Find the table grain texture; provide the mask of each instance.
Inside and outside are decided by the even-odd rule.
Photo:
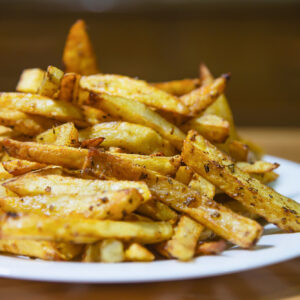
[[[179,300],[203,299],[207,300],[216,299],[228,300],[242,299],[291,300],[300,299],[300,257],[286,262],[263,268],[229,275],[192,280],[141,284],[96,285],[80,284],[50,283],[4,279],[0,279],[0,299],[5,300],[26,299],[35,300],[54,299],[58,300],[97,299],[101,300],[120,299],[128,299],[133,300],[140,299]],[[270,154],[280,156],[284,158],[300,162],[300,128],[240,128],[241,134],[258,142]]]

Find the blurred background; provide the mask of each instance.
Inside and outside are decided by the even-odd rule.
[[[237,124],[243,126],[300,126],[300,2],[285,0],[246,1],[204,0],[89,0],[0,0],[0,91],[13,91],[19,76],[23,68],[36,67],[46,68],[50,64],[61,67],[61,56],[69,26],[80,17],[87,22],[101,70],[107,73],[118,73],[140,78],[150,81],[163,81],[198,76],[198,64],[204,61],[216,76],[226,72],[231,72],[232,76],[227,92]]]

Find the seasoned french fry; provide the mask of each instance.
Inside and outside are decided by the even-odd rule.
[[[157,132],[152,129],[148,127],[136,124],[126,122],[122,122],[107,122],[98,124],[88,128],[84,129],[79,132],[79,141],[83,141],[87,139],[91,139],[101,137],[105,140],[101,143],[101,147],[108,149],[110,147],[119,147],[133,153],[148,154],[159,152],[163,153],[167,156],[175,154],[175,150],[171,144],[163,139]]]
[[[94,125],[105,122],[108,122],[113,121],[113,118],[107,113],[99,109],[97,109],[93,107],[85,105],[82,105],[81,108],[85,117],[85,119],[89,124]]]
[[[238,168],[234,162],[227,156],[194,131],[190,131],[184,145],[182,155],[185,163],[194,169],[198,173],[215,185],[231,197],[241,202],[249,211],[257,214],[263,217],[268,221],[287,231],[300,231],[300,205],[296,202],[276,192],[272,189],[262,184],[257,180]]]
[[[279,167],[279,164],[277,163],[272,163],[264,161],[257,161],[252,164],[245,162],[237,162],[236,165],[239,168],[244,172],[251,174],[262,174],[270,172]]]
[[[164,246],[164,250],[172,257],[176,258],[183,261],[187,261],[192,259],[194,257],[196,245],[199,237],[204,228],[204,227],[190,218],[186,216],[182,216],[179,221],[175,229],[174,234],[170,240],[166,242]]]
[[[105,220],[100,220],[72,217],[66,217],[62,218],[49,216],[41,216],[32,214],[26,215],[13,214],[1,215],[0,225],[1,223],[0,235],[1,239],[19,239],[61,241],[79,243],[92,243],[104,239],[116,239],[124,241],[136,242],[144,244],[149,244],[161,242],[168,239],[172,236],[173,232],[172,226],[167,222],[132,222]]]
[[[227,248],[227,244],[226,241],[222,240],[217,240],[219,241],[212,241],[199,243],[196,247],[196,255],[216,255],[221,253]]]
[[[45,76],[45,71],[42,70],[38,68],[33,68],[31,69],[24,69],[21,75],[17,85],[16,90],[18,92],[30,93],[37,94],[44,78]]]
[[[12,177],[14,177],[4,168],[3,163],[4,162],[0,163],[0,181],[11,178]]]
[[[109,239],[102,241],[100,244],[100,256],[101,262],[114,263],[123,261],[125,257],[124,252],[124,247],[122,242],[115,239]]]
[[[79,86],[80,75],[75,73],[67,73],[63,75],[63,76],[60,83],[59,97],[59,100],[69,102],[76,103],[78,90]]]
[[[31,257],[38,258],[46,260],[70,260],[81,253],[82,249],[82,245],[79,245],[67,243],[58,243],[45,241],[25,240],[0,240],[0,251],[3,252],[10,253],[18,255],[25,255]]]
[[[188,115],[189,111],[178,99],[170,94],[163,91],[148,84],[144,81],[131,78],[126,76],[103,74],[96,74],[98,75],[83,76],[80,81],[80,87],[85,90],[91,90],[95,93],[97,93],[100,98],[104,95],[113,96],[138,101],[147,105],[148,106],[163,110],[169,111],[180,114]]]
[[[50,128],[55,125],[55,121],[40,116],[36,116],[25,113],[15,110],[11,109],[1,108],[0,111],[0,124],[7,126],[11,126],[15,132],[29,136],[33,136],[42,132]]]
[[[84,116],[79,108],[71,104],[66,102],[53,100],[49,98],[43,96],[30,94],[20,93],[0,93],[0,105],[5,108],[14,110],[18,110],[22,112],[46,117],[65,122],[71,121],[80,126],[86,126],[87,124],[84,120]]]
[[[165,204],[157,200],[150,200],[145,203],[141,204],[137,209],[137,212],[143,215],[145,215],[149,217],[154,220],[161,221],[168,221],[172,223],[176,222],[178,218],[178,214],[173,210],[170,208]]]
[[[196,130],[199,134],[203,135],[205,138],[214,143],[221,143],[225,142],[229,135],[229,129],[230,125],[228,121],[219,117],[215,115],[211,115],[208,114],[192,119],[186,123],[182,126],[183,131],[187,132],[188,131],[192,129]]]
[[[208,85],[213,83],[214,79],[214,78],[207,66],[203,63],[201,63],[199,67],[199,69],[200,81],[202,85]]]
[[[191,92],[180,97],[181,102],[188,107],[192,116],[194,116],[198,114],[204,110],[215,101],[216,101],[218,97],[222,94],[224,90],[226,85],[227,75],[221,77],[214,80],[212,84],[202,86],[192,91]]]
[[[249,156],[250,154],[248,145],[245,144],[238,140],[233,140],[229,145],[229,153],[231,157],[238,161],[248,161],[250,157]]]
[[[23,174],[46,167],[46,166],[47,165],[36,162],[26,161],[28,160],[13,159],[13,160],[2,162],[2,164],[5,170],[12,175],[15,176],[23,175]]]
[[[88,100],[86,103],[97,108],[99,108],[107,112],[114,117],[123,119],[123,120],[128,122],[140,124],[151,128],[155,130],[163,137],[169,141],[179,150],[181,150],[182,144],[185,137],[184,133],[177,127],[166,120],[157,113],[150,108],[149,108],[144,104],[133,100],[115,96],[104,94],[101,97],[94,93],[93,87],[89,87],[90,93]]]
[[[71,28],[68,35],[65,45],[63,56],[63,63],[65,68],[65,72],[72,72],[77,73],[83,75],[89,75],[99,73],[99,70],[97,66],[97,63],[90,39],[86,30],[86,23],[82,20],[78,20]]]
[[[192,169],[186,166],[180,166],[176,173],[175,179],[180,182],[186,185],[188,185],[190,182],[193,176],[193,172]]]
[[[141,245],[137,243],[133,243],[129,245],[125,252],[125,260],[130,261],[141,262],[145,262],[152,261],[156,258],[155,257],[148,249]]]
[[[191,188],[199,192],[203,195],[206,195],[208,198],[213,199],[215,195],[216,191],[216,189],[214,185],[198,174],[196,173],[194,173],[192,178],[188,185]]]
[[[164,82],[152,83],[153,86],[175,96],[181,96],[185,94],[189,93],[200,86],[200,80],[196,78],[194,79],[190,79],[176,80]]]
[[[0,185],[0,197],[17,197],[18,195],[13,192],[2,185]],[[0,215],[3,212],[0,208]]]
[[[87,244],[85,247],[82,257],[82,262],[87,262],[85,263],[92,262],[99,262],[101,261],[100,252],[100,248],[101,242],[102,241],[91,244]]]
[[[49,185],[48,195],[26,196],[21,198],[17,197],[4,197],[0,199],[0,206],[3,211],[10,212],[28,212],[42,215],[61,216],[59,217],[70,216],[74,216],[90,218],[102,220],[106,219],[119,220],[134,211],[143,201],[143,199],[136,189],[127,189],[110,192],[99,193],[92,195],[79,195],[68,193],[70,194],[51,195],[51,188]]]
[[[251,176],[257,179],[262,183],[265,184],[270,183],[274,181],[278,178],[279,175],[276,173],[272,171],[271,172],[267,172],[263,174],[251,174]]]
[[[73,147],[78,146],[79,142],[78,141],[78,131],[72,122],[68,122],[63,124],[59,126],[54,127],[36,136],[36,141],[39,143],[46,144],[50,144]]]
[[[58,97],[60,86],[61,81],[64,75],[64,72],[57,68],[53,66],[48,66],[46,73],[45,72],[44,77],[38,90],[38,94],[43,95],[41,96],[49,97],[54,99]]]

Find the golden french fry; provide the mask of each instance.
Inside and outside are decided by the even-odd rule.
[[[199,69],[200,81],[202,85],[208,85],[213,83],[214,79],[214,78],[207,66],[203,63],[202,62],[199,66]]]
[[[92,243],[104,239],[116,239],[124,241],[136,242],[146,244],[157,243],[169,239],[173,233],[172,225],[167,222],[132,222],[105,220],[99,220],[74,217],[65,217],[41,216],[33,214],[21,215],[12,213],[1,216],[0,225],[1,223],[0,235],[1,239],[19,239],[61,241],[79,243]]]
[[[184,162],[194,169],[198,173],[215,185],[231,197],[242,203],[249,211],[257,214],[263,217],[268,221],[287,231],[300,231],[300,204],[276,192],[271,188],[264,185],[257,180],[238,168],[234,162],[227,156],[194,131],[190,131],[184,145],[182,154]]]
[[[156,258],[155,257],[148,249],[141,245],[137,243],[133,243],[129,245],[125,252],[125,260],[129,261],[140,262],[145,262],[152,261]]]
[[[113,118],[107,113],[99,109],[97,109],[93,107],[85,105],[82,105],[81,108],[87,122],[92,125],[95,125],[100,123],[113,121]]]
[[[249,159],[249,149],[248,145],[245,144],[238,140],[233,140],[229,145],[229,155],[233,158],[238,161],[248,161]]]
[[[25,69],[23,70],[17,85],[16,90],[18,92],[30,93],[37,94],[44,78],[45,76],[45,71],[42,70],[38,68],[33,68],[31,69]]]
[[[181,96],[185,94],[189,93],[200,86],[200,80],[196,78],[194,79],[190,79],[176,80],[164,82],[152,83],[153,86],[175,96]]]
[[[72,72],[77,73],[81,75],[89,75],[99,73],[96,59],[90,39],[86,30],[86,25],[83,20],[79,20],[75,23],[74,23],[70,29],[65,45],[63,56],[63,63],[65,68],[65,72]]]
[[[174,112],[179,114],[188,115],[189,111],[179,100],[179,99],[172,95],[152,86],[144,81],[131,78],[126,76],[105,74],[96,74],[98,75],[83,76],[80,81],[80,87],[84,90],[90,90],[97,94],[100,98],[104,95],[113,96],[132,100],[140,102],[148,106],[163,110]]]
[[[203,195],[206,195],[208,198],[213,199],[216,193],[216,189],[215,186],[200,175],[196,173],[194,173],[192,178],[188,185],[191,188],[199,192]]]
[[[194,90],[187,94],[180,97],[180,99],[184,105],[188,107],[192,116],[194,116],[198,114],[204,110],[215,101],[216,101],[218,97],[222,94],[225,88],[227,79],[226,75],[221,77],[214,80],[212,84],[202,86]]]
[[[84,129],[79,132],[79,141],[81,142],[88,139],[103,137],[104,141],[101,143],[101,147],[108,149],[110,147],[119,147],[130,152],[143,154],[162,153],[167,156],[175,154],[175,150],[171,144],[163,139],[156,131],[148,127],[132,123],[117,121],[119,122],[107,122],[98,124],[88,128]]]
[[[2,164],[5,170],[12,175],[15,176],[23,175],[23,174],[36,170],[46,167],[46,166],[47,165],[36,162],[26,161],[28,160],[13,159],[13,160],[2,162]]]
[[[12,177],[14,177],[4,168],[3,163],[4,162],[0,163],[0,181],[11,178]]]
[[[124,248],[123,243],[122,242],[115,239],[106,239],[108,240],[103,240],[100,244],[100,258],[101,262],[114,263],[121,262],[125,259]]]
[[[81,253],[82,249],[82,245],[78,245],[69,243],[58,243],[45,241],[25,240],[0,240],[0,251],[3,252],[10,253],[18,255],[23,255],[31,257],[38,258],[46,260],[70,260]]]
[[[276,180],[279,176],[278,174],[272,171],[270,172],[269,172],[262,174],[251,174],[251,176],[257,179],[262,183],[265,184],[270,183]]]
[[[80,75],[75,73],[67,73],[65,74],[64,74],[61,80],[60,84],[59,97],[58,95],[59,100],[69,102],[76,103],[78,90],[79,86]]]
[[[262,174],[270,172],[279,167],[279,164],[277,163],[272,163],[264,161],[257,161],[252,164],[245,162],[237,162],[236,165],[239,168],[244,172],[251,174]]]
[[[207,114],[202,116],[192,119],[186,123],[182,127],[183,131],[187,132],[192,129],[196,130],[200,134],[210,141],[214,143],[224,143],[229,135],[229,130],[230,125],[228,121],[219,117],[220,116]]]
[[[54,127],[46,131],[41,133],[37,136],[36,135],[36,140],[38,143],[47,144],[52,144],[57,145],[74,147],[79,145],[78,138],[78,131],[72,122],[68,122],[63,124],[59,126]]]
[[[100,252],[100,248],[101,242],[97,242],[92,244],[87,244],[84,249],[82,256],[82,262],[87,262],[85,263],[94,262],[99,262],[101,261]]]
[[[211,241],[199,243],[196,247],[196,255],[216,255],[222,253],[227,248],[227,244],[225,240],[220,240],[216,241]]]
[[[186,185],[188,185],[190,182],[193,176],[194,171],[193,173],[192,169],[186,166],[180,166],[176,173],[175,179],[180,182]]]

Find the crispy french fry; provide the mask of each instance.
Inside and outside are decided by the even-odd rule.
[[[199,192],[203,195],[206,195],[208,198],[213,199],[215,195],[216,191],[216,190],[215,186],[200,175],[196,173],[194,173],[192,178],[188,185],[191,188]]]
[[[85,104],[88,104],[97,108],[99,108],[105,111],[111,115],[116,118],[120,118],[128,122],[140,124],[151,128],[155,130],[163,137],[169,141],[179,150],[181,150],[182,144],[185,137],[184,133],[177,127],[166,120],[157,113],[148,107],[144,104],[133,100],[115,96],[105,94],[101,95],[101,97],[94,92],[92,87],[89,87],[90,92],[89,97]]]
[[[140,214],[145,215],[149,217],[154,220],[161,221],[168,221],[172,223],[176,222],[178,218],[178,214],[173,210],[170,208],[165,204],[157,200],[152,200],[140,205],[137,209],[137,210]]]
[[[212,241],[199,243],[196,247],[196,255],[216,255],[221,253],[227,248],[227,244],[225,240],[220,240],[216,241]]]
[[[42,70],[38,68],[33,68],[31,69],[25,69],[23,70],[17,85],[16,90],[18,92],[30,93],[37,94],[41,85],[45,75],[45,71]]]
[[[176,173],[175,179],[180,182],[186,185],[188,185],[190,182],[193,176],[194,171],[193,173],[192,169],[186,166],[180,166]]]
[[[49,98],[43,96],[30,94],[18,93],[0,93],[0,105],[8,109],[18,110],[25,113],[29,113],[50,118],[64,122],[71,121],[80,126],[86,126],[87,124],[84,120],[84,116],[79,108],[71,104],[66,102],[53,100]]]
[[[98,75],[83,76],[80,81],[80,87],[85,90],[91,90],[99,96],[108,95],[122,98],[129,99],[143,103],[148,106],[163,110],[174,112],[179,114],[188,115],[189,111],[177,98],[172,95],[150,85],[144,81],[131,78],[126,76],[103,74],[96,74]]]
[[[60,86],[61,81],[64,75],[64,72],[57,68],[53,66],[48,66],[46,73],[45,72],[44,77],[38,90],[38,94],[43,95],[41,96],[49,97],[54,99],[58,97]]]
[[[194,169],[198,173],[215,185],[231,197],[242,203],[249,211],[257,214],[263,217],[270,222],[287,231],[300,231],[300,205],[296,202],[276,192],[272,189],[262,184],[257,180],[238,168],[232,160],[222,152],[194,131],[190,131],[184,145],[182,155],[185,163]]]
[[[47,165],[36,162],[26,161],[28,160],[13,159],[13,160],[2,162],[2,164],[5,170],[12,175],[15,176],[23,175],[23,174],[46,167],[46,166]]]
[[[199,237],[204,227],[190,218],[186,216],[182,216],[179,221],[175,229],[174,234],[170,240],[166,242],[164,246],[164,250],[168,253],[170,257],[173,257],[183,261],[187,261],[192,259],[194,257],[196,245]]]
[[[213,83],[214,79],[214,78],[207,66],[203,63],[202,62],[199,66],[199,73],[200,81],[202,85],[208,85]]]
[[[28,212],[42,215],[61,216],[59,217],[70,216],[74,216],[90,218],[102,220],[106,219],[119,220],[134,211],[143,201],[143,199],[136,189],[127,189],[110,192],[99,192],[93,195],[78,195],[69,193],[57,195],[51,195],[51,188],[49,185],[48,194],[33,196],[26,196],[21,198],[17,197],[4,197],[0,199],[0,206],[3,211],[10,212]]]
[[[106,239],[108,240],[103,240],[100,244],[100,258],[101,262],[114,263],[121,262],[125,259],[124,248],[123,244],[121,241],[114,239]]]
[[[0,136],[1,138],[6,137],[8,137],[12,135],[13,130],[11,128],[4,126],[0,125]],[[1,119],[0,122],[1,124]],[[1,115],[1,111],[0,113]]]
[[[279,175],[276,173],[272,171],[271,172],[267,172],[263,174],[251,174],[251,176],[259,180],[261,183],[266,184],[270,183],[274,181],[278,178]]]
[[[36,136],[36,141],[39,143],[46,144],[50,144],[66,146],[74,147],[79,145],[78,138],[78,131],[72,122],[68,122],[63,124],[59,126],[54,127]]]
[[[227,75],[221,77],[214,80],[212,84],[205,85],[198,88],[185,95],[181,96],[180,99],[184,105],[188,107],[192,116],[194,116],[198,114],[204,110],[215,101],[216,101],[218,97],[222,94],[224,90],[226,85]]]
[[[176,80],[164,82],[152,83],[153,86],[175,96],[181,96],[185,94],[189,93],[200,86],[200,80],[196,78],[194,79],[190,79]]]
[[[100,248],[101,242],[102,241],[91,244],[87,244],[84,249],[82,256],[82,262],[87,262],[85,263],[94,262],[99,262],[101,261],[100,252]]]
[[[69,102],[76,103],[78,90],[79,86],[80,75],[75,73],[67,73],[65,74],[64,74],[61,80],[60,84],[59,97],[58,95],[59,100]]]
[[[248,145],[245,144],[238,140],[233,140],[229,145],[229,153],[231,157],[238,161],[248,161],[250,157],[249,156],[250,154]]]
[[[88,128],[84,129],[79,132],[79,141],[83,141],[87,139],[91,139],[101,137],[105,138],[104,139],[100,146],[107,149],[112,146],[115,147],[120,147],[130,152],[144,154],[163,153],[167,156],[175,154],[175,150],[171,144],[163,139],[157,132],[152,129],[148,127],[132,123],[124,122],[107,122],[98,124]]]
[[[82,249],[82,245],[79,245],[67,243],[58,243],[45,241],[25,240],[0,240],[0,251],[3,252],[10,253],[18,255],[25,255],[31,257],[38,258],[46,260],[70,260],[81,253]]]
[[[0,186],[0,197],[17,197],[18,195],[13,192],[5,187],[1,185]],[[0,215],[3,212],[0,208]]]
[[[0,111],[0,124],[7,126],[11,126],[15,132],[29,136],[33,136],[42,132],[55,125],[55,120],[51,120],[44,117],[31,115],[23,112],[11,109],[1,108]]]
[[[14,177],[4,168],[3,163],[4,162],[0,163],[0,181],[11,178],[12,177]]]
[[[157,243],[168,239],[172,236],[173,232],[172,226],[167,222],[132,222],[105,220],[100,220],[72,217],[66,217],[62,218],[49,216],[41,216],[32,214],[26,215],[12,214],[1,215],[1,223],[0,236],[3,239],[26,239],[73,242],[76,243],[92,243],[104,239],[116,239],[124,241],[136,242],[146,244]]]
[[[104,174],[109,177],[114,177],[119,179],[138,180],[142,180],[146,182],[154,196],[174,209],[187,214],[204,225],[211,229],[219,235],[226,239],[243,247],[251,247],[257,240],[261,234],[262,230],[261,226],[253,220],[245,218],[216,203],[210,199],[189,188],[185,185],[168,177],[159,174],[155,172],[133,164],[127,160],[122,160],[121,158],[109,153],[95,151],[92,152],[91,161],[93,161],[91,171],[100,177]],[[29,159],[44,162],[81,169],[88,154],[87,150],[65,147],[59,149],[62,151],[56,151],[54,145],[42,145],[34,143],[16,141],[7,139],[2,142],[9,154],[24,159]]]
[[[81,108],[85,117],[85,119],[89,124],[94,125],[105,122],[108,122],[113,121],[113,118],[107,113],[99,109],[97,109],[93,107],[85,105],[82,105]]]
[[[83,75],[89,75],[99,73],[96,59],[90,39],[86,30],[86,25],[83,20],[79,20],[75,23],[74,23],[70,29],[65,45],[63,56],[63,63],[65,68],[65,72],[72,72],[77,73]]]
[[[147,262],[152,261],[156,258],[155,257],[148,249],[141,245],[137,243],[133,243],[129,245],[125,252],[125,260],[129,261],[140,262]]]
[[[182,126],[183,131],[187,132],[192,129],[196,130],[200,134],[210,141],[214,143],[224,143],[229,135],[229,129],[230,125],[228,121],[219,117],[220,116],[206,114],[202,116],[194,118],[189,121]]]
[[[252,164],[245,162],[237,162],[236,165],[239,168],[244,172],[251,174],[262,174],[270,172],[274,170],[279,167],[279,164],[277,163],[272,163],[264,161],[257,161]]]

